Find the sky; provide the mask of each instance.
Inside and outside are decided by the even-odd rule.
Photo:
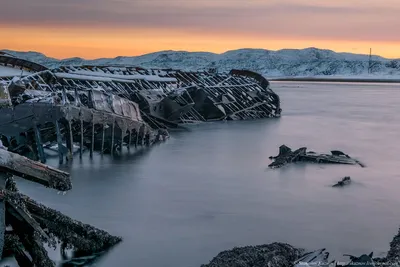
[[[80,57],[89,59],[105,57],[132,56],[164,50],[205,51],[220,53],[230,50],[242,48],[260,48],[274,50],[286,48],[298,48],[317,47],[336,51],[368,54],[371,47],[374,54],[392,58],[400,58],[400,37],[397,33],[400,26],[400,4],[398,0],[218,0],[1,0],[0,17],[0,49],[8,49],[22,51],[38,51],[55,58]]]

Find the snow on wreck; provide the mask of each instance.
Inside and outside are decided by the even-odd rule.
[[[234,70],[228,73],[218,73],[212,70],[193,72],[165,69],[145,69],[136,67],[106,66],[64,66],[51,71],[59,84],[80,88],[99,89],[124,97],[139,104],[147,122],[152,125],[157,124],[168,126],[176,124],[216,120],[242,120],[273,117],[279,117],[281,111],[279,97],[271,89],[268,81],[261,75],[250,71]]]
[[[39,64],[15,57],[9,54],[0,51],[0,81],[6,82],[11,80],[14,76],[21,77],[26,76],[38,72],[43,71],[48,69],[46,67]]]

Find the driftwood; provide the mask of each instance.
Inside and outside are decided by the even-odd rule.
[[[332,154],[318,154],[311,151],[307,151],[307,147],[303,147],[294,151],[285,145],[283,145],[279,148],[279,152],[278,156],[269,158],[274,161],[267,167],[272,168],[279,168],[287,164],[295,162],[304,162],[321,163],[340,164],[359,165],[363,167],[365,166],[362,163],[355,159],[354,159],[340,151],[335,150],[330,152]]]

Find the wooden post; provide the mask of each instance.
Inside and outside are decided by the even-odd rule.
[[[68,151],[69,149],[68,154],[68,160],[71,160],[72,162],[73,156],[73,140],[72,127],[71,122],[72,121],[68,120],[68,134],[69,144]],[[68,142],[67,143],[68,145]]]
[[[59,164],[63,164],[63,156],[64,158],[63,152],[61,131],[60,128],[59,122],[58,119],[55,123],[56,129],[57,138],[58,148],[59,160]]]
[[[128,147],[127,145],[128,152],[129,150],[130,152],[130,148],[132,140],[132,130],[129,130]]]
[[[82,159],[83,149],[83,121],[81,117],[81,125],[80,129],[81,127],[80,131],[81,139],[79,143],[79,158]]]
[[[135,148],[137,148],[139,140],[139,131],[136,131],[136,135]]]
[[[102,133],[102,138],[101,151],[101,155],[105,154],[104,153],[104,149],[105,135],[105,124],[103,124]]]
[[[113,120],[112,129],[111,144],[111,155],[113,155],[114,149],[114,136],[115,124],[115,120]]]
[[[63,85],[62,90],[62,104],[65,106],[67,102],[67,97],[65,88]]]
[[[121,144],[120,151],[122,154],[123,148],[124,138],[124,134],[126,134],[126,130],[125,129],[125,133],[123,129],[121,129]]]
[[[39,156],[41,162],[44,163],[46,162],[45,153],[44,155],[43,145],[41,139],[40,131],[36,124],[32,127],[34,128],[35,138],[37,148]]]
[[[92,117],[92,136],[91,143],[90,154],[90,158],[93,158],[94,145],[95,129],[94,118],[94,114]]]
[[[84,140],[83,129],[83,120],[81,117],[80,122],[80,159],[82,159],[83,151],[83,144]]]

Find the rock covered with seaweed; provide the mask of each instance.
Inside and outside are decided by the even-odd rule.
[[[237,247],[231,250],[224,251],[220,253],[208,264],[203,265],[200,267],[258,267],[267,266],[292,267],[294,261],[302,255],[303,250],[295,248],[290,245],[282,243],[273,243],[268,245],[249,246],[238,248]]]

